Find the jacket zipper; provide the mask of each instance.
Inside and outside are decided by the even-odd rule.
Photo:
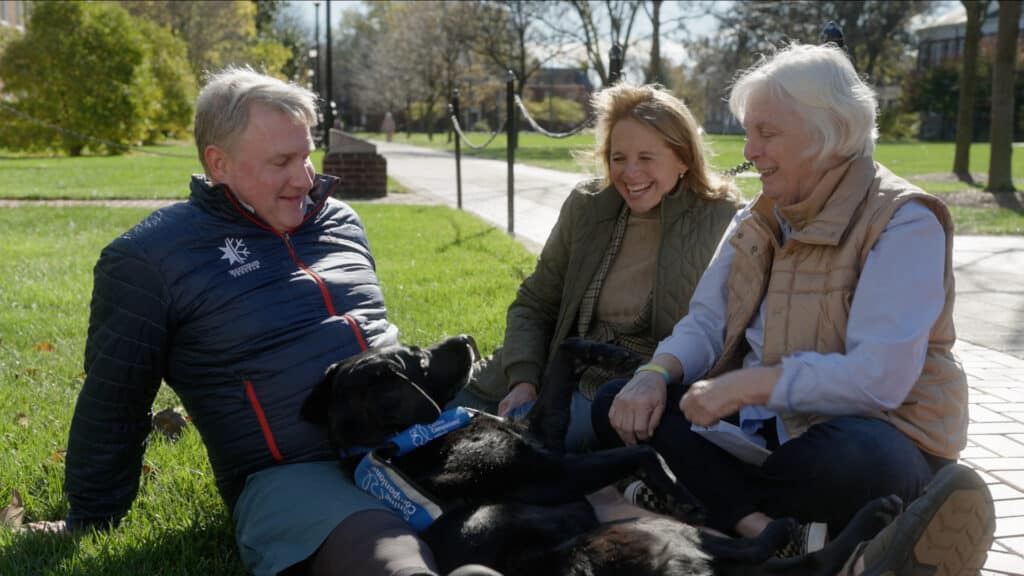
[[[279,451],[272,432],[261,405],[255,393],[254,388],[250,380],[244,380],[246,393],[252,407],[255,412],[267,445],[274,459],[279,462],[283,461],[283,457]]]

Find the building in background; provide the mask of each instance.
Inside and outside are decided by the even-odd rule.
[[[940,66],[953,65],[959,69],[959,61],[963,58],[967,18],[965,9],[960,6],[917,30],[918,46],[916,70],[919,75]],[[946,116],[936,113],[922,113],[918,137],[923,140],[950,140],[955,133],[956,116]],[[997,39],[999,3],[993,1],[989,3],[981,31],[979,61],[993,62]],[[974,127],[974,139],[987,140],[989,132],[990,118],[987,112],[979,114],[976,108]],[[1024,32],[1018,38],[1018,62],[1024,55]],[[1015,118],[1021,118],[1023,103],[1019,97],[1016,102]],[[1018,24],[1019,30],[1024,31],[1024,16]],[[991,81],[985,78],[979,78],[979,82]],[[1024,135],[1017,134],[1015,140],[1019,139]],[[1021,130],[1018,122],[1017,133]]]
[[[26,17],[26,2],[23,0],[0,0],[0,26],[9,27],[13,27],[23,31]]]

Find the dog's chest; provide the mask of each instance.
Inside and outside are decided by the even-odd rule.
[[[501,494],[506,487],[513,487],[519,484],[532,473],[536,473],[537,454],[519,433],[501,422],[488,419],[476,419],[464,428],[452,432],[396,460],[397,467],[415,479],[423,487],[442,499],[463,497],[476,493]]]

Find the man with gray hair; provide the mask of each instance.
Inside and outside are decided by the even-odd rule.
[[[248,571],[260,575],[295,570],[326,575],[341,569],[353,574],[434,574],[431,552],[399,517],[355,487],[339,466],[323,430],[299,418],[301,404],[330,364],[368,348],[397,343],[398,330],[387,319],[373,259],[361,220],[348,205],[331,197],[337,179],[315,174],[310,158],[314,145],[309,131],[316,118],[315,95],[303,88],[245,69],[233,68],[211,75],[196,104],[195,141],[205,174],[192,176],[189,200],[157,211],[107,246],[97,262],[85,361],[86,376],[70,428],[64,485],[71,505],[65,524],[53,523],[59,530],[115,526],[136,497],[153,400],[163,380],[178,394],[205,443],[220,493],[232,513],[239,552]],[[299,498],[280,499],[280,494],[300,494]]]

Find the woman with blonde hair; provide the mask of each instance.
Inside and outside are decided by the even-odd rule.
[[[478,404],[506,415],[524,412],[536,398],[542,372],[558,344],[575,335],[602,342],[613,342],[649,358],[657,342],[669,334],[674,323],[686,313],[694,288],[738,206],[734,189],[710,173],[698,124],[684,103],[659,86],[620,83],[595,94],[591,103],[597,116],[595,153],[604,177],[580,183],[570,194],[530,276],[523,281],[508,311],[504,342],[482,375],[468,390],[476,395]],[[592,367],[582,374],[574,400],[567,447],[580,450],[592,445],[589,402],[600,385],[615,375]],[[464,403],[475,403],[464,394],[459,399]]]

